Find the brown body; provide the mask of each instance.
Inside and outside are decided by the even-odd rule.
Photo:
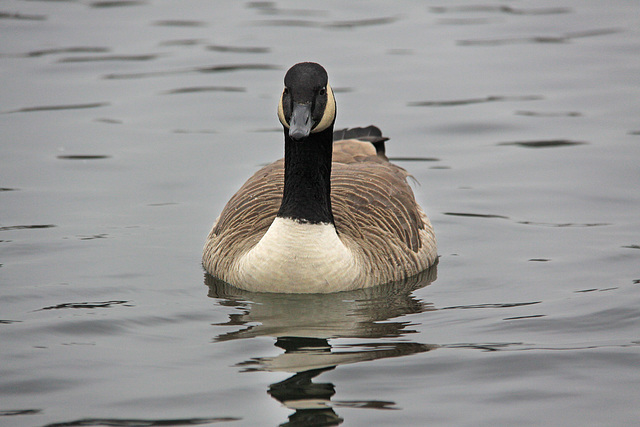
[[[360,272],[351,289],[372,286],[406,278],[421,272],[436,262],[437,254],[435,236],[429,220],[416,201],[407,180],[408,175],[405,170],[389,162],[382,152],[378,152],[371,142],[354,139],[334,141],[331,171],[331,205],[338,237],[353,255]],[[264,167],[254,174],[228,202],[211,230],[204,249],[203,264],[210,274],[239,287],[244,287],[242,283],[233,283],[237,280],[238,261],[260,241],[275,219],[282,199],[284,180],[284,160],[282,159]]]

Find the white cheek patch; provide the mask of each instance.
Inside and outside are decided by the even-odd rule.
[[[315,133],[323,131],[328,128],[335,119],[336,111],[336,105],[334,95],[331,87],[327,84],[326,88],[327,90],[327,104],[320,122],[311,131],[311,133]],[[283,96],[281,96],[278,106],[278,116],[279,120],[285,128],[289,129],[290,126],[285,117],[283,105]]]
[[[328,83],[326,87],[327,91],[327,104],[323,115],[321,120],[316,127],[311,130],[311,133],[315,133],[323,131],[329,127],[333,122],[335,118],[336,112],[336,105],[335,100],[332,89]]]
[[[290,126],[285,117],[283,107],[283,100],[284,92],[280,99],[278,106],[278,117],[280,121],[285,128],[289,129]]]

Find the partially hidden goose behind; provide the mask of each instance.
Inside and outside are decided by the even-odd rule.
[[[317,63],[304,62],[295,65],[285,74],[283,91],[278,108],[278,117],[284,128],[285,157],[260,169],[238,191],[229,201],[214,224],[204,247],[203,264],[208,273],[225,282],[248,291],[294,293],[324,293],[350,290],[388,283],[416,275],[434,264],[437,259],[436,240],[430,221],[415,199],[407,180],[408,172],[389,162],[384,153],[384,140],[379,130],[373,126],[333,132],[337,105],[325,69]]]

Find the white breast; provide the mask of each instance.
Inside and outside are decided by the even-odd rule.
[[[290,219],[277,217],[258,244],[238,260],[233,275],[233,280],[247,290],[279,292],[322,293],[353,289],[362,286],[358,264],[352,253],[341,241],[333,224],[309,224]]]

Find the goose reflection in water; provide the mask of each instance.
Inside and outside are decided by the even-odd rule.
[[[205,283],[209,288],[209,296],[218,299],[220,305],[236,307],[240,312],[229,315],[229,321],[217,326],[239,326],[238,330],[216,336],[215,342],[266,336],[275,337],[277,346],[285,352],[274,357],[258,357],[239,362],[237,366],[246,371],[288,372],[294,374],[286,380],[269,385],[268,393],[287,407],[295,411],[283,425],[338,425],[343,421],[333,409],[340,407],[387,409],[398,409],[393,401],[330,401],[336,390],[332,383],[313,383],[314,378],[341,365],[410,355],[433,350],[437,345],[392,340],[416,332],[411,329],[412,323],[406,320],[389,321],[403,316],[433,310],[433,306],[413,297],[412,292],[435,281],[437,274],[437,265],[417,276],[395,283],[353,291],[328,294],[280,294],[247,292],[231,286],[206,274]],[[357,343],[331,344],[330,340],[341,338],[372,340]]]

